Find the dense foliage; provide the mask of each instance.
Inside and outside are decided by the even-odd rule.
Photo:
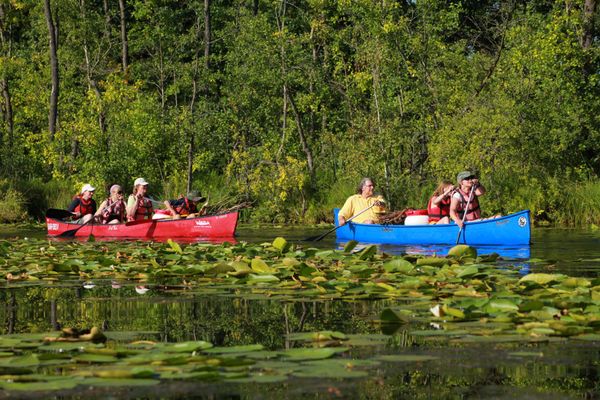
[[[486,212],[507,212],[529,207],[538,216],[566,222],[598,222],[600,205],[586,194],[589,189],[598,190],[600,131],[599,41],[594,29],[600,23],[595,0],[568,1],[410,0],[389,1],[273,0],[101,0],[7,0],[0,2],[0,107],[3,116],[0,126],[0,186],[19,190],[29,198],[54,204],[66,196],[52,195],[60,181],[64,192],[72,192],[85,181],[102,188],[116,182],[128,188],[135,177],[143,176],[152,183],[155,194],[170,196],[195,186],[217,198],[234,196],[256,202],[251,217],[265,221],[316,221],[331,217],[331,207],[341,205],[361,176],[372,176],[394,208],[422,207],[438,179],[453,179],[460,169],[477,169],[489,191],[483,204]]]

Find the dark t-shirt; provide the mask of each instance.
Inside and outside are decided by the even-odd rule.
[[[194,213],[198,212],[195,204],[189,203],[189,211],[187,206],[186,205],[185,198],[179,198],[181,199],[169,200],[169,204],[179,213],[185,211],[189,212],[190,213]]]
[[[76,208],[80,205],[81,201],[80,197],[75,197],[69,206],[67,211],[74,212]],[[92,210],[91,214],[95,214],[97,207],[96,203],[94,199],[90,199],[90,203]]]

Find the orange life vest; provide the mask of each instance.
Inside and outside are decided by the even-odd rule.
[[[129,217],[128,216],[128,220],[143,220],[147,218],[150,219],[153,213],[153,209],[151,201],[147,199],[143,198],[137,200],[137,207],[135,215],[133,218]]]
[[[450,209],[451,197],[444,198],[438,205],[433,204],[433,198],[438,196],[432,196],[429,200],[427,208],[428,215],[429,217],[429,221],[437,222],[442,218],[450,215]]]
[[[74,208],[73,212],[76,213],[80,213],[82,217],[83,216],[89,214],[93,214],[95,210],[94,209],[94,202],[91,198],[87,200],[87,201],[83,199],[82,195],[78,195],[73,198],[73,200],[79,199],[78,205]]]
[[[470,221],[478,219],[481,217],[481,213],[480,206],[478,200],[478,196],[473,192],[473,197],[470,202],[468,210],[466,210],[466,220]],[[461,219],[465,216],[465,210],[469,197],[469,193],[464,193],[460,188],[456,192],[460,197],[460,199],[457,210]]]

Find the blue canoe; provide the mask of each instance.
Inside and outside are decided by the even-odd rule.
[[[456,224],[438,225],[394,225],[362,224],[350,222],[336,230],[337,240],[342,241],[355,240],[360,242],[388,244],[455,244],[460,230]],[[520,245],[528,245],[531,241],[531,227],[529,210],[525,210],[495,219],[466,223],[460,235],[459,243],[476,246],[483,245],[497,245],[501,246]],[[338,209],[334,209],[335,223],[338,227]]]

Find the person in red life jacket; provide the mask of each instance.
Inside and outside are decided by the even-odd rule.
[[[91,220],[97,209],[95,200],[92,198],[96,189],[89,184],[85,184],[82,188],[80,194],[76,195],[69,206],[68,211],[72,212],[76,219],[74,222],[80,224],[84,224]]]
[[[123,199],[123,192],[121,186],[115,184],[111,186],[109,197],[101,203],[95,216],[102,224],[115,224],[125,222],[125,216],[126,206]]]
[[[427,210],[430,224],[448,224],[450,221],[450,213],[451,195],[455,188],[451,181],[444,180],[437,187],[428,202]]]
[[[462,171],[457,176],[459,187],[452,196],[450,207],[450,217],[461,229],[463,225],[463,216],[466,221],[473,221],[496,218],[501,216],[500,214],[485,218],[481,218],[481,211],[478,198],[486,193],[486,189],[480,183],[476,175],[469,171]]]
[[[127,203],[127,220],[129,221],[149,219],[152,218],[153,210],[151,201],[145,197],[148,185],[144,178],[137,178],[134,182],[133,192],[129,197]]]
[[[153,219],[162,219],[170,217],[177,219],[181,217],[181,216],[194,217],[198,215],[202,215],[205,211],[205,206],[198,210],[198,203],[206,201],[206,198],[202,196],[198,191],[192,190],[185,196],[180,196],[178,199],[165,201],[164,204],[167,210],[159,210],[153,217]]]

